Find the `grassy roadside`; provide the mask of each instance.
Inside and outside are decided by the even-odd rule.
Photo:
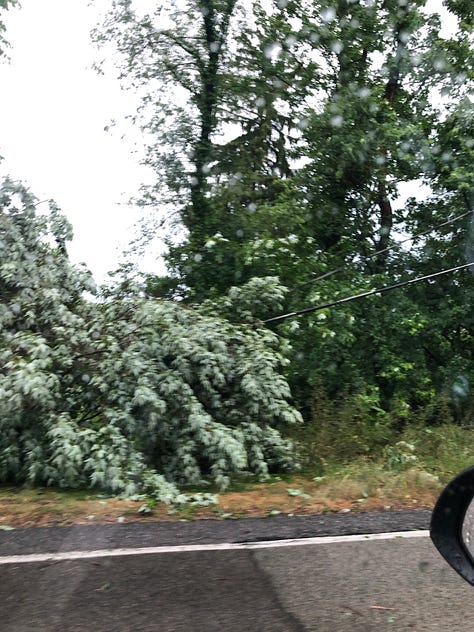
[[[0,487],[0,529],[45,526],[67,526],[77,524],[102,524],[122,522],[147,522],[159,520],[234,519],[245,517],[263,517],[281,514],[306,515],[336,512],[379,510],[398,508],[432,507],[441,486],[437,480],[425,480],[420,473],[413,471],[401,476],[361,476],[355,479],[346,474],[338,478],[330,478],[319,481],[298,477],[281,480],[277,477],[266,483],[256,483],[238,491],[229,491],[219,494],[218,505],[169,507],[161,505],[150,507],[149,513],[139,513],[144,502],[124,500],[95,494],[89,491],[72,492],[47,488],[21,489],[9,487]]]
[[[421,428],[409,430],[394,443],[386,447],[382,454],[360,456],[348,462],[318,462],[316,467],[307,469],[297,476],[274,476],[264,482],[248,481],[218,495],[219,503],[213,505],[172,507],[149,502],[145,513],[140,512],[144,501],[122,500],[97,493],[93,490],[69,491],[46,488],[25,489],[8,486],[0,487],[0,529],[57,525],[96,524],[205,519],[236,519],[244,517],[263,517],[281,514],[298,515],[371,511],[410,508],[431,508],[444,484],[457,473],[474,463],[474,428],[461,429],[450,425],[433,429]],[[192,491],[214,491],[208,489]]]
[[[388,472],[371,464],[357,463],[315,480],[299,476],[281,478],[276,476],[264,483],[250,483],[240,488],[220,493],[218,505],[169,507],[162,505],[150,506],[148,513],[139,513],[144,502],[117,499],[88,491],[67,491],[48,488],[21,489],[12,487],[0,487],[0,529],[45,526],[67,526],[77,524],[93,524],[204,519],[233,519],[245,517],[261,517],[281,514],[304,515],[338,512],[355,512],[432,506],[442,486],[436,477],[418,469],[411,469],[401,473]]]

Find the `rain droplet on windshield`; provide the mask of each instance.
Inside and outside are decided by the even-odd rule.
[[[333,21],[336,17],[336,11],[334,7],[325,7],[321,12],[321,19],[325,22],[329,22]]]

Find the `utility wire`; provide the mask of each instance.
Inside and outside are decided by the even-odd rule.
[[[474,210],[470,210],[462,214],[447,220],[433,227],[414,236],[409,237],[370,254],[359,258],[359,260],[354,259],[348,264],[361,263],[369,260],[394,248],[410,241],[413,241],[438,229],[455,222],[469,215],[474,213]],[[290,289],[290,293],[296,290],[307,286],[329,277],[345,270],[347,266],[341,266],[295,286]]]
[[[403,287],[434,278],[474,266],[474,262],[469,263],[420,277],[415,278],[380,288],[368,291],[326,303],[310,307],[267,319],[262,321],[263,323],[278,322],[293,317],[321,310],[362,298],[391,291]]]

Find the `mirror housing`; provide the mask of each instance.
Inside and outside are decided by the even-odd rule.
[[[469,507],[474,498],[474,467],[471,467],[460,474],[448,484],[441,494],[436,504],[431,517],[430,534],[432,541],[440,553],[446,560],[465,580],[474,585],[474,560],[463,540],[463,523]]]

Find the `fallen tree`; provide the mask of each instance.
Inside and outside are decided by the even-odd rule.
[[[287,425],[300,422],[300,414],[291,406],[289,386],[278,370],[285,362],[281,340],[252,317],[251,306],[279,309],[283,291],[274,278],[254,280],[215,303],[193,308],[175,302],[148,298],[140,285],[127,278],[113,287],[97,289],[88,270],[70,264],[66,248],[72,229],[53,203],[46,214],[38,213],[36,200],[22,185],[6,180],[0,190],[0,481],[73,487],[89,485],[124,495],[148,493],[163,501],[180,500],[180,486],[210,482],[224,489],[233,477],[245,472],[266,475],[270,469],[290,469],[295,466],[292,445],[279,434]]]

